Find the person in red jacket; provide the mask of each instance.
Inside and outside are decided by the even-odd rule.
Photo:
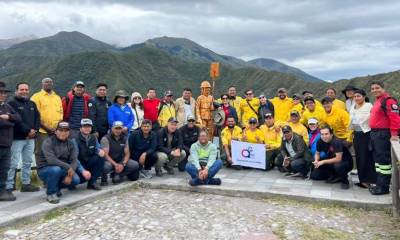
[[[67,96],[63,97],[62,102],[64,115],[62,119],[70,124],[71,132],[71,136],[72,138],[76,137],[79,133],[80,125],[80,121],[84,118],[89,118],[89,108],[88,106],[91,96],[85,92],[85,84],[81,81],[76,81],[71,91],[67,92]]]
[[[376,100],[371,110],[371,114],[369,122],[371,129],[371,139],[375,164],[377,175],[377,179],[376,186],[369,187],[370,194],[377,195],[388,194],[390,185],[392,168],[391,161],[391,141],[399,141],[400,117],[399,112],[399,108],[397,100],[393,98],[385,91],[383,82],[371,82],[371,93],[375,96]]]
[[[152,123],[152,129],[154,130],[158,130],[159,128],[158,117],[159,111],[160,101],[161,100],[156,97],[156,90],[153,88],[148,88],[147,98],[143,100],[144,115],[144,119],[149,119]]]

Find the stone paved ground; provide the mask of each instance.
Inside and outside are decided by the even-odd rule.
[[[256,199],[232,197],[178,191],[138,189],[116,194],[76,208],[50,214],[40,221],[12,228],[4,229],[0,234],[0,239],[149,239],[272,239],[400,239],[400,223],[382,211],[369,211],[329,206],[318,203],[303,203],[276,198],[266,199]]]

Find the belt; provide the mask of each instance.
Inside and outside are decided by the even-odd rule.
[[[391,130],[388,128],[373,128],[372,127],[371,132],[377,132],[386,131],[384,132],[389,131]]]

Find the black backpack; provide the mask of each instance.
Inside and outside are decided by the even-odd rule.
[[[396,110],[399,115],[400,115],[399,107],[399,103],[396,98],[392,97],[388,97],[384,98],[381,102],[381,108],[383,112],[384,112],[386,116],[388,116],[387,111],[388,110],[387,107],[387,100],[392,99],[396,101],[396,102],[397,103],[392,105],[392,110]]]

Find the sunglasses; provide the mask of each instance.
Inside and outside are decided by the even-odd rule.
[[[283,134],[287,134],[291,132],[290,131],[283,131]]]
[[[141,97],[135,97],[133,98],[134,100],[139,99],[140,101]]]
[[[194,120],[188,120],[188,122],[194,123],[196,121]]]

